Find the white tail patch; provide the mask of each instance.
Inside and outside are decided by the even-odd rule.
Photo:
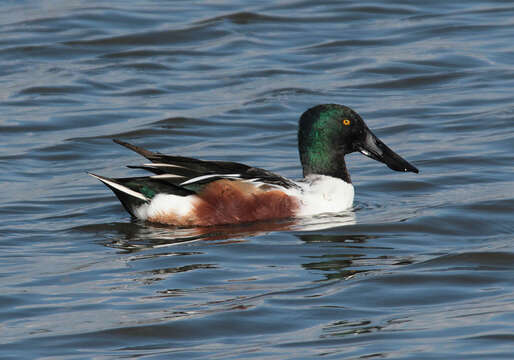
[[[151,200],[142,194],[132,190],[122,185],[112,181],[100,176],[91,173],[87,173],[90,175],[104,183],[122,192],[145,201]]]
[[[140,206],[134,209],[134,215],[140,219],[145,220],[167,223],[167,222],[162,220],[175,221],[183,218],[186,219],[191,216],[191,213],[194,208],[194,204],[197,198],[195,195],[182,196],[170,194],[157,194],[152,199],[150,203],[143,204]],[[171,224],[177,224],[173,222],[169,222]]]

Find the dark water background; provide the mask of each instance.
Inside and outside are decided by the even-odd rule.
[[[307,358],[344,359],[373,358],[408,359],[514,359],[514,156],[514,4],[509,1],[426,2],[410,1],[128,1],[55,1],[3,1],[0,10],[0,357],[4,359],[39,358],[80,359],[141,358],[266,359]],[[377,135],[421,170],[420,175],[397,173],[359,154],[349,156],[348,162],[356,188],[355,210],[340,216],[338,227],[275,223],[209,229],[207,235],[198,229],[178,230],[132,222],[111,192],[84,171],[119,177],[140,174],[123,166],[144,160],[109,140],[115,136],[164,153],[244,162],[296,178],[301,175],[296,146],[297,117],[311,105],[331,102],[346,104],[359,111]]]

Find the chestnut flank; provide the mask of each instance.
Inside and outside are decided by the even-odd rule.
[[[258,187],[253,184],[236,180],[221,179],[208,184],[202,191],[197,194],[191,213],[180,217],[173,214],[160,214],[148,219],[149,221],[178,226],[208,226],[224,224],[232,224],[293,217],[299,206],[298,201],[279,190],[271,188],[263,189]]]

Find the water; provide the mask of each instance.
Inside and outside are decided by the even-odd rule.
[[[513,154],[514,5],[503,1],[469,1],[464,4],[404,2],[274,1],[253,3],[242,1],[118,1],[75,1],[4,1],[0,15],[0,162],[2,194],[0,201],[0,357],[7,359],[36,358],[91,359],[128,358],[279,359],[322,358],[331,359],[383,358],[406,359],[511,359],[514,348]],[[119,177],[140,174],[124,165],[141,163],[143,159],[110,141],[115,137],[164,153],[244,162],[296,178],[301,175],[296,146],[297,118],[311,105],[334,102],[352,106],[384,142],[420,169],[420,175],[396,173],[358,153],[347,157],[356,190],[355,210],[335,218],[204,229],[175,229],[132,222],[111,192],[84,171]]]

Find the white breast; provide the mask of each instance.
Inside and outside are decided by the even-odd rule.
[[[290,195],[295,196],[300,202],[300,208],[297,216],[308,216],[325,213],[335,213],[347,210],[353,206],[354,190],[353,185],[346,182],[340,179],[323,175],[310,175],[300,182],[297,183],[302,189],[291,189],[286,192]]]

